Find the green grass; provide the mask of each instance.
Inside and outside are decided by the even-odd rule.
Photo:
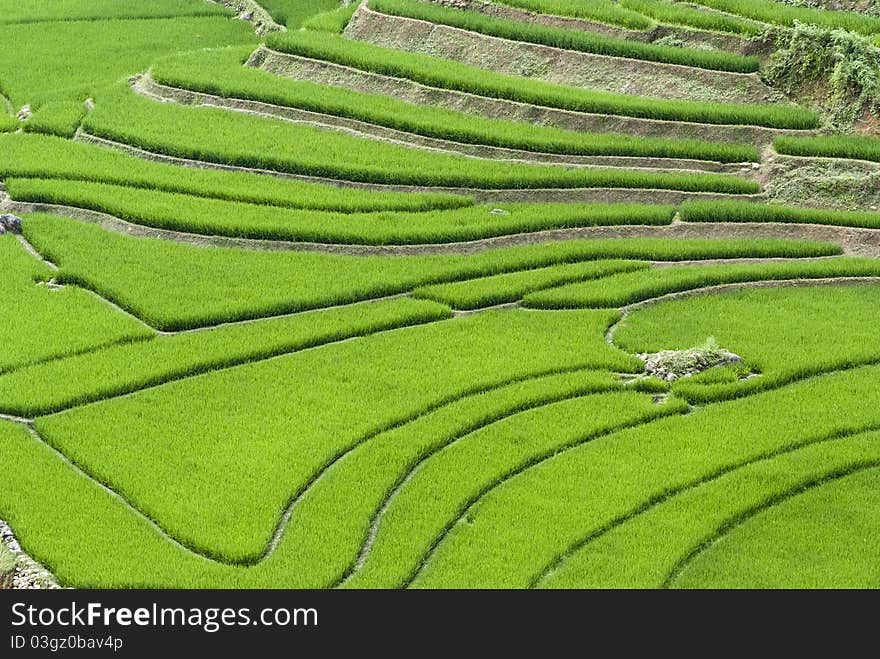
[[[518,301],[529,293],[571,282],[597,279],[617,273],[648,269],[650,264],[636,261],[611,261],[584,262],[553,266],[514,273],[496,275],[462,282],[448,283],[418,288],[412,293],[415,297],[433,300],[446,304],[455,309],[469,310]]]
[[[3,264],[4,275],[0,281],[0,322],[3,328],[3,349],[0,353],[0,373],[25,365],[108,345],[139,340],[153,336],[151,331],[136,321],[119,313],[86,291],[70,287],[53,291],[43,283],[53,278],[53,271],[25,251],[15,236],[7,234],[0,237],[0,260]]]
[[[2,113],[0,113],[0,136],[4,133],[16,131],[21,125],[17,118],[13,116]]]
[[[777,262],[748,264],[699,265],[658,269],[613,275],[594,282],[575,283],[530,294],[523,299],[526,306],[545,309],[618,307],[672,293],[724,284],[764,280],[780,280],[880,276],[880,261],[868,258],[842,257],[808,262]]]
[[[61,267],[59,279],[86,284],[161,329],[184,329],[236,320],[289,313],[407,292],[420,286],[567,263],[599,259],[670,260],[748,256],[803,256],[839,253],[839,247],[828,244],[778,240],[711,241],[670,239],[571,241],[486,251],[471,255],[411,257],[360,257],[300,252],[259,252],[235,249],[201,248],[157,240],[138,239],[106,231],[100,227],[49,216],[32,214],[25,218],[24,232],[38,248]]]
[[[631,369],[636,361],[605,343],[601,330],[616,314],[605,311],[546,313],[524,311],[513,314],[490,314],[390,332],[168,384],[130,396],[90,405],[37,420],[36,428],[75,462],[123,493],[180,540],[228,560],[251,561],[260,556],[287,502],[335,456],[355,444],[362,435],[391,426],[443,403],[526,376],[559,368]],[[210,400],[210,405],[193,406],[193,400]]]
[[[741,356],[749,370],[760,375],[746,379],[683,378],[675,383],[675,392],[692,402],[700,403],[749,394],[818,373],[880,360],[880,341],[872,328],[872,320],[880,303],[880,286],[815,287],[746,291],[673,301],[634,312],[619,327],[615,335],[615,343],[631,353],[656,352],[666,349],[684,349],[700,343],[708,336],[714,336],[721,346]]]
[[[841,211],[821,209],[790,207],[780,205],[741,203],[725,201],[711,202],[688,201],[682,204],[679,210],[683,222],[763,222],[800,223],[871,228],[880,228],[880,213],[874,212]]]
[[[318,312],[222,326],[209,330],[157,337],[152,340],[113,346],[16,370],[0,376],[0,410],[26,417],[42,415],[214,370],[312,348],[320,345],[406,326],[447,319],[451,315],[447,307],[427,301],[417,301],[404,298]]]
[[[151,190],[184,193],[188,195],[282,207],[341,212],[345,213],[390,210],[420,211],[473,205],[473,200],[461,195],[378,192],[342,188],[243,172],[228,172],[156,163],[130,156],[114,150],[52,137],[33,135],[0,136],[0,149],[4,155],[0,162],[0,174],[3,178],[18,177],[53,178],[107,183]]]
[[[276,22],[292,29],[299,29],[305,21],[316,15],[339,8],[341,4],[340,0],[258,0],[259,4],[269,13]]]
[[[868,35],[880,32],[880,18],[859,12],[825,10],[820,8],[797,6],[784,2],[772,0],[693,0],[697,4],[766,23],[792,27],[797,22],[822,26],[826,28],[837,28]]]
[[[486,118],[439,107],[419,106],[387,96],[357,92],[345,88],[283,78],[259,69],[241,66],[250,53],[250,49],[235,48],[191,53],[160,59],[151,70],[154,80],[167,85],[226,97],[258,101],[353,119],[425,136],[469,144],[479,144],[538,152],[571,155],[610,155],[682,158],[727,162],[758,161],[758,147],[742,144],[691,140],[638,137],[615,134],[584,133],[524,122]]]
[[[25,132],[43,133],[63,137],[73,137],[81,123],[86,113],[86,108],[82,103],[61,101],[48,103],[38,108],[22,125]]]
[[[437,537],[439,544],[414,584],[419,587],[525,587],[534,583],[566,550],[620,519],[625,519],[677,490],[693,486],[754,461],[779,454],[839,432],[856,433],[880,424],[877,407],[865,404],[865,396],[874,396],[877,367],[820,378],[743,400],[726,403],[666,419],[589,442],[556,455],[496,485],[480,499],[478,505],[447,520],[448,533]],[[611,554],[623,573],[639,568],[641,560],[652,560],[680,537],[699,533],[699,510],[690,509],[697,518],[680,520],[681,527],[655,528],[649,550],[639,555]],[[718,509],[733,500],[774,490],[786,477],[758,480],[752,490],[719,493]],[[404,565],[417,566],[425,543],[409,534],[395,537]],[[833,452],[815,455],[807,477],[822,477],[833,465]],[[844,458],[844,464],[863,459],[866,452],[877,460],[877,443],[873,440]],[[399,583],[397,565],[391,565],[366,585]],[[848,556],[851,562],[861,562],[864,552],[855,551]],[[675,558],[684,558],[690,548],[686,545]]]
[[[256,38],[249,25],[241,21],[233,21],[223,16],[143,20],[112,20],[73,22],[55,22],[0,26],[0,62],[3,66],[3,92],[17,105],[28,103],[34,106],[50,100],[83,101],[102,87],[146,69],[157,56],[187,50],[228,45],[255,44]]]
[[[500,18],[473,11],[460,10],[412,0],[368,0],[370,8],[382,13],[428,21],[432,23],[447,25],[488,35],[519,41],[596,54],[675,64],[706,69],[744,73],[751,73],[759,70],[760,60],[756,57],[714,51],[690,49],[632,41],[576,30],[552,27]]]
[[[779,137],[774,140],[774,147],[779,153],[787,155],[811,157],[822,157],[866,160],[875,162],[880,161],[880,138],[875,138],[864,136],[841,136],[803,137]]]
[[[63,21],[86,21],[91,20],[177,18],[196,16],[230,15],[231,11],[219,5],[197,0],[153,0],[133,3],[128,0],[52,0],[48,2],[37,0],[0,0],[0,23],[21,23]]]
[[[15,200],[67,205],[101,211],[140,225],[200,234],[279,240],[367,244],[409,244],[464,241],[517,233],[559,228],[606,225],[665,225],[671,222],[674,210],[671,206],[579,204],[501,204],[417,213],[392,212],[349,214],[287,209],[196,197],[88,182],[10,178],[5,181],[9,192]]]
[[[626,170],[576,168],[491,161],[410,148],[282,120],[268,119],[216,108],[191,107],[157,102],[140,97],[124,85],[98,96],[98,106],[85,120],[84,127],[89,133],[168,155],[231,165],[271,170],[302,175],[370,183],[481,188],[543,188],[598,187],[654,188],[732,193],[755,193],[761,189],[757,182],[719,174],[673,174]]]
[[[712,124],[740,124],[781,128],[810,129],[819,126],[816,113],[796,106],[707,103],[641,97],[570,87],[498,73],[432,56],[402,52],[337,36],[299,32],[271,34],[266,41],[271,48],[296,55],[328,61],[380,74],[409,79],[426,85],[491,97],[574,111]]]
[[[880,463],[875,448],[880,434],[862,438],[861,451],[851,450],[848,462],[840,466],[836,472],[829,470],[825,481],[817,479],[768,508],[758,507],[747,519],[731,521],[732,526],[724,531],[723,542],[709,547],[694,557],[674,579],[670,586],[680,588],[742,588],[744,583],[753,588],[877,588],[880,584],[874,567],[879,559],[877,530],[880,523]],[[774,547],[774,552],[767,552],[765,547]],[[855,554],[860,560],[851,560]]]

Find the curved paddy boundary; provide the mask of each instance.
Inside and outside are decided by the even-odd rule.
[[[282,514],[262,555],[256,559],[238,562],[226,560],[200,548],[181,542],[124,495],[89,472],[87,468],[75,463],[37,432],[33,425],[35,420],[3,414],[0,418],[26,426],[33,437],[50,448],[69,466],[79,474],[93,482],[133,511],[161,536],[179,548],[207,560],[235,566],[253,566],[269,558],[277,549],[298,505],[315,484],[321,479],[332,466],[347,456],[359,446],[381,434],[401,427],[466,398],[483,394],[513,384],[553,375],[591,370],[590,367],[576,366],[543,371],[472,389],[443,399],[414,413],[390,422],[362,436],[347,448],[340,451],[315,473],[311,479],[293,496]],[[623,425],[619,428],[605,432],[595,433],[585,440],[553,452],[549,457],[532,461],[487,487],[467,503],[459,517],[449,523],[408,579],[406,585],[410,584],[427,564],[436,549],[462,516],[477,502],[489,492],[527,469],[556,455],[576,448],[586,442],[627,429],[647,425],[658,419],[652,419]],[[369,549],[362,549],[349,571],[341,577],[336,585],[341,585],[355,574],[369,556]],[[381,523],[381,513],[388,508],[386,504],[378,509],[377,515],[371,522],[371,529]],[[403,487],[408,480],[404,475],[393,493]],[[845,367],[825,374],[852,370],[856,367]],[[505,416],[489,421],[486,425],[501,421]],[[374,535],[371,530],[366,537],[367,544]],[[551,404],[565,398],[546,403]],[[469,432],[475,432],[478,427]]]
[[[527,463],[509,472],[501,478],[487,485],[463,504],[457,517],[449,521],[434,539],[427,551],[423,552],[416,562],[415,566],[400,586],[407,589],[413,583],[430,563],[436,552],[452,531],[479,502],[492,492],[523,473],[532,468],[552,460],[561,455],[577,449],[599,437],[587,437],[565,447],[535,457]],[[848,365],[837,368],[829,368],[821,372],[817,372],[788,382],[776,383],[760,393],[776,390],[815,378],[854,370],[868,366],[880,364],[880,356],[876,360],[858,365]],[[706,403],[710,405],[715,403]]]
[[[880,230],[855,227],[793,223],[746,223],[712,222],[688,223],[676,221],[668,225],[613,225],[578,227],[509,234],[459,242],[386,245],[299,242],[241,238],[196,234],[139,225],[105,213],[78,207],[37,202],[14,201],[0,194],[0,210],[18,213],[47,213],[98,225],[107,230],[135,237],[160,239],[198,247],[222,247],[266,251],[303,251],[355,256],[411,256],[476,254],[488,250],[570,240],[643,238],[700,239],[792,239],[833,243],[840,246],[844,255],[880,258]]]
[[[696,558],[739,527],[759,514],[811,490],[836,481],[862,472],[880,467],[880,460],[863,460],[851,465],[811,479],[772,497],[759,505],[751,507],[730,519],[718,528],[715,534],[696,547],[692,549],[686,557],[680,560],[666,578],[661,587],[665,589],[671,588],[678,577]]]
[[[580,18],[560,16],[535,12],[480,0],[454,0],[454,6],[467,10],[525,23],[582,31],[632,41],[651,43],[665,37],[673,36],[689,45],[709,45],[717,49],[745,55],[761,52],[760,44],[750,39],[731,34],[701,30],[684,26],[659,24],[651,30],[635,30]],[[449,0],[430,0],[442,5],[452,5]]]
[[[525,408],[514,414],[497,418],[491,423],[478,427],[471,428],[455,435],[442,445],[427,453],[410,466],[407,472],[401,475],[386,495],[370,521],[369,527],[355,559],[341,576],[330,587],[335,588],[342,587],[362,569],[369,557],[379,532],[380,527],[385,515],[397,497],[418,473],[426,463],[444,451],[486,427],[498,422],[514,417],[519,414],[567,400],[586,397],[592,394],[559,397],[555,400]],[[604,430],[591,433],[591,439],[597,438],[644,425],[664,417],[676,414],[676,410],[668,410],[646,419],[617,424]]]
[[[764,146],[781,136],[813,136],[819,133],[815,130],[781,129],[748,125],[729,125],[640,118],[622,115],[594,114],[536,105],[426,85],[407,79],[374,73],[339,64],[271,50],[262,45],[252,56],[248,63],[274,74],[291,78],[339,86],[357,91],[391,96],[418,105],[439,106],[458,111],[465,111],[491,118],[503,118],[547,125],[583,132],[616,133],[647,137],[658,137],[741,143]]]
[[[568,561],[586,547],[604,536],[682,494],[692,491],[721,479],[725,476],[757,464],[772,461],[786,455],[794,453],[811,446],[845,439],[880,430],[880,423],[862,428],[846,429],[794,444],[735,463],[724,466],[703,477],[650,498],[631,510],[607,522],[570,545],[556,558],[544,567],[530,583],[529,588],[538,588]],[[686,563],[695,558],[700,548],[705,549],[717,539],[716,534],[697,548],[688,552],[687,557],[678,562],[681,568],[672,572],[683,570]],[[761,509],[749,508],[747,512],[754,510],[756,514]],[[670,582],[672,575],[666,577],[664,583]]]
[[[204,169],[265,175],[283,179],[314,183],[335,187],[379,192],[451,194],[473,198],[477,203],[508,202],[540,202],[633,203],[677,205],[690,200],[702,200],[765,201],[766,194],[732,194],[709,192],[690,192],[674,190],[643,188],[519,188],[497,189],[461,188],[437,186],[417,186],[354,181],[240,166],[171,156],[90,134],[81,129],[75,140],[117,150],[131,156],[154,162]],[[652,173],[663,173],[653,169]]]
[[[606,333],[606,340],[611,344],[621,349],[614,341],[614,336],[618,328],[631,313],[671,301],[732,292],[748,289],[759,289],[813,287],[875,285],[880,285],[880,276],[843,276],[841,277],[796,278],[784,279],[758,280],[711,285],[672,292],[638,301],[619,308],[621,315],[619,320],[609,327]],[[820,257],[815,259],[807,259],[807,261],[825,260],[832,257]],[[780,259],[768,259],[762,262],[780,262]]]
[[[374,10],[365,3],[357,10],[345,30],[345,35],[356,40],[406,52],[424,53],[423,44],[431,44],[431,54],[443,58],[505,74],[532,76],[506,66],[510,52],[524,53],[534,59],[534,67],[540,69],[535,78],[558,84],[589,87],[619,93],[619,87],[609,84],[600,87],[566,72],[618,69],[620,78],[661,78],[666,89],[660,98],[691,99],[686,92],[690,84],[696,83],[721,94],[726,90],[727,102],[744,103],[764,103],[773,91],[760,80],[758,73],[745,73],[652,60],[622,55],[616,56],[551,46],[530,41],[507,38],[422,19]],[[490,60],[484,56],[495,52],[500,56]],[[552,78],[540,74],[547,71],[554,73]],[[650,95],[638,89],[631,94]],[[677,88],[674,95],[667,90]]]
[[[729,173],[753,173],[751,168],[744,169],[742,163],[722,163],[692,159],[658,157],[560,154],[547,151],[536,151],[436,138],[347,117],[243,98],[221,96],[179,87],[172,87],[155,81],[148,73],[133,79],[132,88],[136,93],[149,99],[186,105],[219,108],[274,119],[280,119],[388,143],[454,155],[462,155],[484,160],[498,160],[528,164],[561,165],[569,167],[621,168],[674,173],[690,172]],[[85,139],[94,138],[86,133]]]
[[[381,434],[399,428],[467,398],[484,394],[511,385],[553,375],[592,370],[588,367],[579,366],[548,370],[524,376],[511,378],[499,383],[478,387],[447,397],[411,414],[391,421],[357,439],[352,445],[340,451],[315,473],[311,479],[292,497],[279,518],[270,540],[261,554],[254,559],[237,561],[229,560],[206,549],[181,541],[122,492],[101,479],[84,466],[71,459],[38,431],[34,425],[34,420],[10,415],[0,415],[2,419],[24,425],[35,439],[51,449],[57,456],[77,473],[91,481],[120,501],[140,518],[148,523],[158,534],[178,548],[207,560],[232,566],[249,567],[259,564],[268,558],[276,551],[297,506],[303,498],[320,480],[332,466],[355,450],[360,445]],[[532,409],[588,394],[579,393],[568,396],[554,397],[546,402],[536,403]],[[505,418],[527,410],[523,409],[508,415],[501,415],[486,421],[486,426]],[[474,430],[478,430],[481,425],[477,425]]]

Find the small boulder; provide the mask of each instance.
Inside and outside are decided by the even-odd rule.
[[[22,222],[21,218],[12,214],[2,214],[0,217],[0,233],[13,233],[20,234]]]

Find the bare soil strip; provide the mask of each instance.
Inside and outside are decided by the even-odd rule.
[[[295,79],[333,85],[364,92],[390,96],[418,105],[439,106],[489,117],[515,120],[585,132],[616,133],[642,136],[743,143],[763,146],[772,142],[777,136],[810,136],[818,133],[811,130],[778,129],[756,126],[704,124],[699,123],[638,118],[615,115],[591,114],[528,104],[521,102],[476,95],[470,93],[427,86],[410,80],[368,72],[342,65],[261,48],[249,62],[275,74]]]
[[[520,22],[583,31],[631,41],[639,41],[649,43],[665,37],[672,36],[682,41],[686,46],[697,47],[707,47],[742,54],[753,54],[761,51],[761,44],[743,37],[679,26],[659,25],[654,29],[646,31],[634,30],[584,19],[543,14],[478,0],[429,0],[437,4],[475,11],[488,15]]]
[[[558,84],[597,89],[640,96],[713,102],[746,103],[769,102],[774,92],[763,83],[757,75],[704,69],[682,65],[587,53],[486,35],[480,33],[417,19],[388,15],[372,11],[364,4],[358,10],[346,29],[345,36],[384,47],[441,57],[505,74],[524,76]]]
[[[335,130],[356,136],[399,145],[477,158],[536,164],[561,165],[569,167],[623,168],[676,173],[689,172],[734,173],[747,176],[753,176],[753,168],[740,163],[720,163],[688,159],[615,156],[583,156],[536,152],[518,149],[458,142],[425,136],[349,118],[257,101],[225,97],[167,86],[155,81],[148,74],[138,77],[132,84],[133,90],[142,96],[156,100],[187,105],[213,107],[305,124],[328,130]]]

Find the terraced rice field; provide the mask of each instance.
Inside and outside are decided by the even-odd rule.
[[[880,137],[832,130],[822,106],[788,97],[764,75],[774,52],[772,33],[803,22],[873,38],[880,30],[877,17],[770,2],[639,0],[371,0],[349,3],[292,0],[0,1],[0,320],[0,514],[27,552],[65,586],[104,588],[532,588],[876,587],[880,510],[880,210],[865,196],[798,184],[800,204],[784,198],[777,176],[816,167],[860,167],[866,181],[880,174]]]

